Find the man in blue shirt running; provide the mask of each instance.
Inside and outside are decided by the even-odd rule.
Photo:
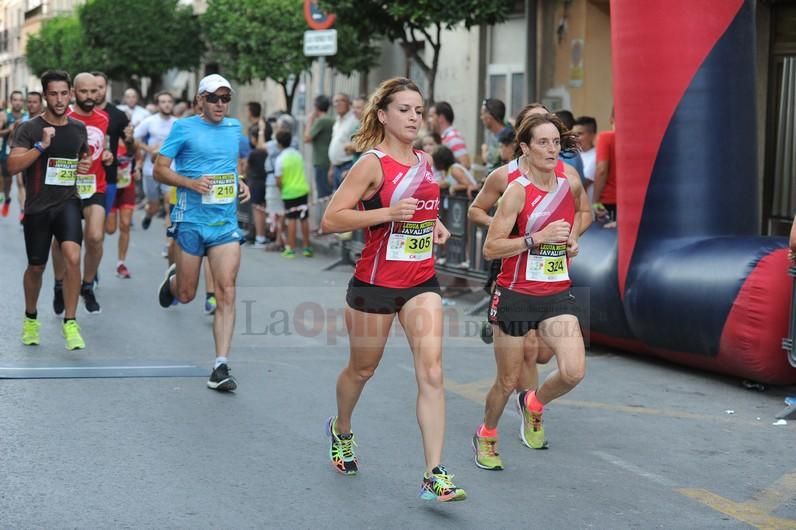
[[[237,173],[241,123],[236,119],[226,117],[231,99],[232,89],[228,81],[217,73],[200,80],[197,99],[197,115],[175,122],[168,137],[160,148],[153,172],[155,180],[177,188],[177,201],[171,212],[171,234],[175,241],[177,250],[175,263],[169,268],[159,290],[159,304],[166,309],[177,302],[188,303],[195,297],[203,258],[207,256],[214,279],[217,304],[213,327],[216,352],[215,365],[207,384],[209,388],[220,391],[234,391],[238,386],[230,374],[227,362],[235,322],[235,288],[241,253],[240,249],[241,235],[237,223],[237,202],[249,200],[249,190]]]

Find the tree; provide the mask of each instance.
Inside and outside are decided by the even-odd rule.
[[[256,79],[272,79],[282,87],[288,111],[292,108],[293,98],[299,83],[299,74],[310,67],[312,59],[303,55],[301,36],[306,27],[303,15],[303,4],[301,0],[209,0],[207,10],[201,19],[211,53],[215,55],[225,72],[238,81],[246,83]]]
[[[136,78],[147,77],[151,79],[154,87],[158,86],[162,74],[170,69],[192,70],[198,67],[204,50],[201,34],[201,27],[190,6],[181,5],[178,0],[91,0],[77,10],[87,45],[100,57],[94,68],[100,68],[113,79],[132,81]]]
[[[87,45],[80,21],[75,14],[55,17],[44,23],[39,33],[31,36],[27,41],[25,54],[28,66],[33,73],[40,75],[50,69],[58,69],[67,71],[74,75],[81,72],[97,68],[97,54]]]
[[[320,6],[328,12],[335,13],[339,22],[355,27],[358,35],[381,36],[400,43],[405,54],[417,64],[427,77],[429,86],[429,99],[433,101],[441,44],[441,34],[443,29],[449,30],[462,23],[468,29],[474,26],[483,24],[492,25],[503,21],[509,16],[515,0],[461,0],[454,2],[448,2],[437,0],[405,0],[398,2],[383,2],[383,0],[320,0]],[[426,44],[431,47],[432,53],[430,62],[423,57]]]
[[[282,87],[288,110],[292,109],[292,105],[301,72],[310,68],[315,58],[303,56],[303,33],[309,29],[303,15],[303,0],[209,0],[207,11],[201,18],[210,51],[229,75],[238,81],[246,83],[256,79],[272,79]],[[351,37],[359,28],[338,26],[339,39],[337,56],[328,58],[330,64],[347,76],[356,71],[366,71],[375,64],[377,50],[369,44],[361,45],[358,38]]]

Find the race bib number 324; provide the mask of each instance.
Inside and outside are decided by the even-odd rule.
[[[549,282],[557,282],[569,280],[568,269],[566,254],[566,244],[562,243],[550,244],[545,243],[540,245],[539,250],[529,251],[526,270],[526,279],[530,281]]]

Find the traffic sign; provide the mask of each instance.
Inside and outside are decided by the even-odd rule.
[[[319,30],[305,31],[304,36],[304,55],[313,57],[320,56],[332,56],[337,54],[337,31],[333,29],[331,30]]]
[[[336,18],[334,14],[330,14],[323,11],[319,8],[317,0],[304,0],[304,13],[305,19],[310,28],[318,30],[330,29],[334,24]]]

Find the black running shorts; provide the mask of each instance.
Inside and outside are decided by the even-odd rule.
[[[496,285],[492,298],[489,314],[489,321],[493,324],[497,324],[502,331],[510,336],[517,337],[525,336],[530,330],[537,329],[540,323],[548,319],[562,315],[574,315],[580,319],[575,296],[568,290],[550,296],[533,296],[512,291]]]
[[[38,213],[26,213],[23,219],[24,238],[29,265],[46,265],[48,258],[53,235],[58,242],[71,241],[81,245],[83,236],[82,229],[82,212],[80,199],[71,199],[62,204]]]
[[[436,276],[418,285],[407,288],[389,288],[366,283],[353,276],[349,283],[346,298],[348,306],[356,310],[368,313],[387,314],[399,313],[405,304],[414,297],[427,292],[433,292],[441,295],[440,285]]]
[[[85,199],[81,199],[81,204],[83,208],[93,205],[99,205],[104,209],[106,205],[106,197],[104,192],[98,192],[89,197]]]

